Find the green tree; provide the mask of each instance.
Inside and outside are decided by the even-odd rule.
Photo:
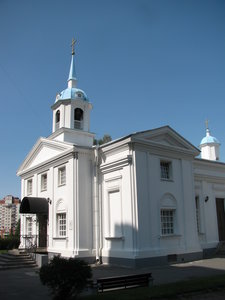
[[[102,139],[94,139],[94,145],[101,145],[109,142],[113,140],[112,139],[110,135],[109,134],[105,134]]]
[[[19,238],[20,236],[20,229],[21,223],[20,219],[19,219],[16,226],[15,232],[15,236]]]

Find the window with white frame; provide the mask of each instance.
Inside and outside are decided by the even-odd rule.
[[[67,184],[66,183],[66,168],[64,165],[62,168],[61,166],[58,170],[58,184],[59,186]]]
[[[32,236],[32,217],[27,217],[26,220],[26,233],[28,236]]]
[[[41,176],[41,191],[46,191],[47,189],[47,173],[43,174]]]
[[[161,209],[161,235],[173,235],[175,232],[175,210],[173,209]]]
[[[33,181],[34,180],[31,179],[27,180],[27,195],[31,195],[32,193],[32,187]]]
[[[58,213],[57,216],[57,233],[58,237],[65,237],[66,235],[66,213]]]
[[[162,161],[161,159],[160,163],[161,179],[168,180],[172,179],[172,163],[168,161]]]

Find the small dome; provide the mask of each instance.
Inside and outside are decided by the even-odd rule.
[[[206,144],[219,144],[220,146],[220,143],[217,138],[214,137],[210,135],[210,132],[208,128],[206,130],[206,135],[201,141],[200,146]]]
[[[209,143],[216,144],[220,144],[220,143],[217,138],[216,138],[212,136],[207,136],[205,137],[201,140],[201,141],[200,145],[207,144],[211,144]]]
[[[68,88],[62,91],[61,93],[57,94],[55,103],[56,102],[60,100],[66,100],[70,99],[74,100],[79,99],[83,100],[88,101],[88,98],[86,94],[83,90],[76,88],[69,88],[68,86]]]

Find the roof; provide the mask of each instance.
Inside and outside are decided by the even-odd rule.
[[[54,102],[60,101],[58,100],[62,100],[73,99],[71,100],[79,99],[83,100],[88,101],[88,98],[86,94],[83,90],[76,88],[75,87],[71,88],[68,87],[56,96],[56,101]]]
[[[72,52],[72,55],[71,62],[68,80],[68,87],[61,92],[57,94],[56,98],[55,103],[61,100],[81,100],[88,101],[88,98],[86,94],[83,90],[79,89],[76,87],[77,81],[75,67],[74,56]]]
[[[71,80],[76,80],[76,73],[75,68],[74,55],[72,54],[70,69],[68,80],[68,81]]]
[[[206,132],[206,136],[201,140],[200,147],[201,145],[210,144],[216,144],[220,145],[220,143],[217,138],[216,138],[212,136],[211,135],[209,130],[207,127]]]
[[[158,128],[147,130],[132,133],[128,135],[115,140],[113,140],[98,147],[102,149],[108,146],[118,143],[122,141],[130,138],[133,141],[137,141],[137,139],[141,137],[140,142],[143,142],[143,137],[148,135],[151,138],[157,135],[160,135],[165,133],[170,135],[174,137],[177,141],[179,141],[180,146],[190,150],[197,155],[199,155],[200,151],[199,149],[192,144],[177,132],[172,128],[170,126],[166,125]]]

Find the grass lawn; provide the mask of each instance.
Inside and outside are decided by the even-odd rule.
[[[212,290],[215,290],[219,288],[225,288],[225,275],[217,275],[219,276],[214,276],[195,279],[179,282],[150,287],[122,290],[116,290],[118,291],[100,293],[96,295],[92,295],[84,297],[81,299],[92,300],[98,299],[113,300],[141,300],[167,298],[175,299],[177,294],[181,294],[193,292]]]

